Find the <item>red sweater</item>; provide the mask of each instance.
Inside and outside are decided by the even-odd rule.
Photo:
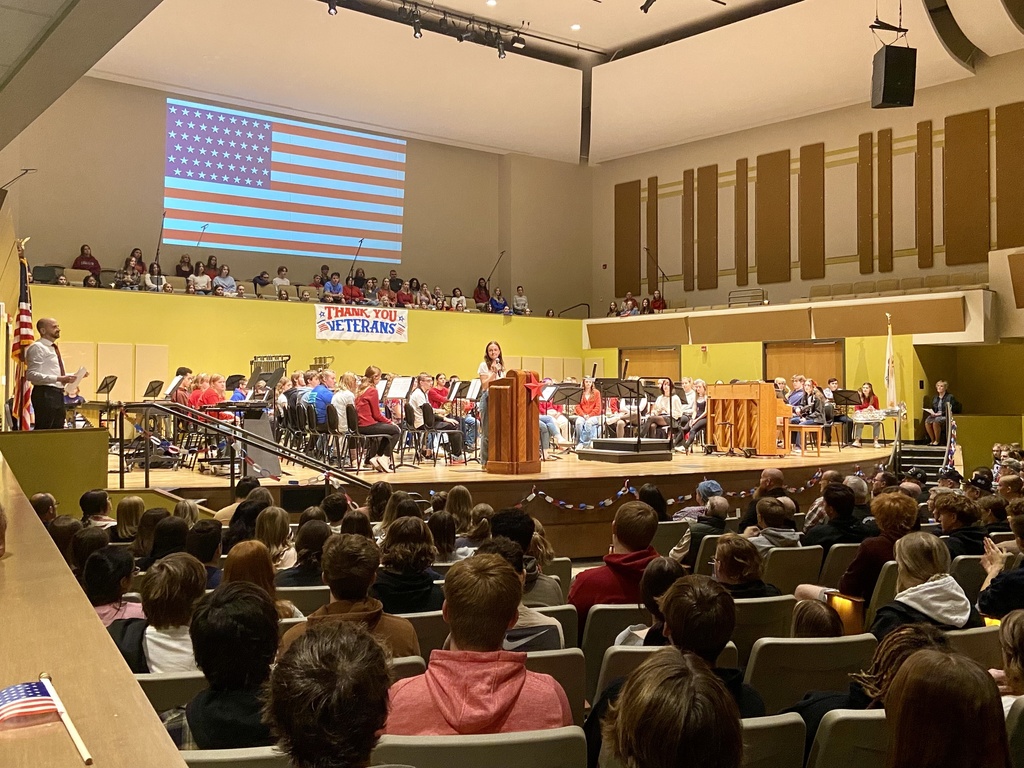
[[[356,398],[356,407],[358,418],[358,426],[363,427],[370,426],[375,423],[391,423],[388,419],[384,417],[380,410],[380,401],[376,388],[371,386],[363,393]]]
[[[445,735],[506,733],[557,728],[572,725],[572,714],[565,692],[551,676],[528,671],[525,667],[526,654],[504,651],[478,652],[434,650],[425,674],[397,681],[390,689],[390,707],[384,733],[395,735]]]
[[[858,548],[857,553],[847,570],[841,578],[838,587],[841,594],[853,597],[858,597],[870,602],[876,584],[885,563],[894,559],[894,547],[896,539],[887,533],[882,535],[865,539]]]
[[[860,404],[855,406],[855,410],[862,410],[868,408],[869,406],[877,410],[879,407],[879,401],[877,396],[872,395],[870,402],[868,403],[863,402],[863,398]]]
[[[431,406],[436,409],[440,409],[447,400],[449,393],[449,389],[445,387],[432,387],[427,393],[428,400]]]
[[[591,607],[598,604],[640,604],[640,595],[639,584],[645,568],[651,561],[659,556],[655,549],[650,546],[646,549],[622,554],[608,554],[603,557],[605,565],[583,571],[573,580],[568,597],[569,603],[576,607],[579,618],[579,639],[581,643],[587,615]]]
[[[601,415],[602,410],[601,395],[595,390],[589,400],[585,395],[576,407],[575,412],[577,416],[596,417]]]
[[[224,398],[211,387],[203,391],[198,400],[199,409],[203,406],[214,405],[224,402]],[[234,419],[232,412],[224,412],[212,411],[207,414],[222,420],[229,421]]]
[[[342,294],[345,300],[351,303],[365,299],[363,293],[357,286],[351,285],[353,286],[346,285],[343,289]]]

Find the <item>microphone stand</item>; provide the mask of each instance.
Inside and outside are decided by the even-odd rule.
[[[502,250],[499,255],[499,256],[486,280],[486,284],[488,289],[488,294],[490,291],[490,281],[501,260],[507,251]]]
[[[650,248],[646,246],[643,247],[647,254],[648,258],[654,265],[660,274],[660,288],[662,295],[662,300],[665,300],[665,292],[664,283],[667,279],[667,275],[658,263],[656,259],[652,256]]]
[[[31,173],[37,172],[37,169],[31,168],[23,168],[19,174],[8,182],[1,186],[0,185],[0,190],[5,190],[23,177]]]
[[[159,260],[160,255],[160,251],[166,216],[166,209],[162,214],[157,246],[155,252],[154,261],[159,269],[160,265]],[[162,278],[162,269],[160,274]]]
[[[202,239],[209,224],[205,224],[201,226],[201,232],[195,247],[198,249]]]
[[[364,241],[364,238],[360,238],[354,258],[350,268],[348,276],[353,278],[354,274],[354,270],[358,257],[362,245]]]

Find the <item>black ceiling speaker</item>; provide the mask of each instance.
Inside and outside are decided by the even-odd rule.
[[[876,52],[873,61],[872,92],[871,107],[877,109],[882,108],[911,107],[914,103],[916,76],[916,67],[917,49],[891,45],[885,45]]]

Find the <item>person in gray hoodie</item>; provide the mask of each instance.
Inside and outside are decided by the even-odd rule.
[[[744,530],[743,535],[751,541],[763,556],[774,547],[800,547],[800,534],[795,527],[795,507],[785,504],[783,500],[773,497],[765,497],[757,501],[756,507],[758,526],[750,526]]]
[[[897,594],[892,602],[878,609],[870,631],[880,641],[891,631],[902,625],[920,623],[931,624],[945,631],[985,626],[982,618],[974,608],[960,586],[949,573],[951,561],[947,547],[937,536],[923,532],[909,533],[897,541],[895,547],[895,559],[897,563]]]

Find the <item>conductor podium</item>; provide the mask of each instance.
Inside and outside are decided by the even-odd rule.
[[[765,456],[784,455],[789,453],[789,420],[792,415],[792,408],[778,398],[774,384],[762,382],[746,382],[708,386],[707,421],[707,442],[716,445],[720,450],[739,451],[749,454]],[[781,430],[782,445],[777,445]],[[784,427],[780,430],[779,419],[783,420]]]
[[[503,378],[492,381],[488,390],[488,418],[489,454],[485,471],[496,474],[527,474],[540,472],[540,434],[538,397],[533,397],[525,385],[530,375],[527,371],[511,370]],[[538,380],[536,373],[532,373],[533,381]]]

